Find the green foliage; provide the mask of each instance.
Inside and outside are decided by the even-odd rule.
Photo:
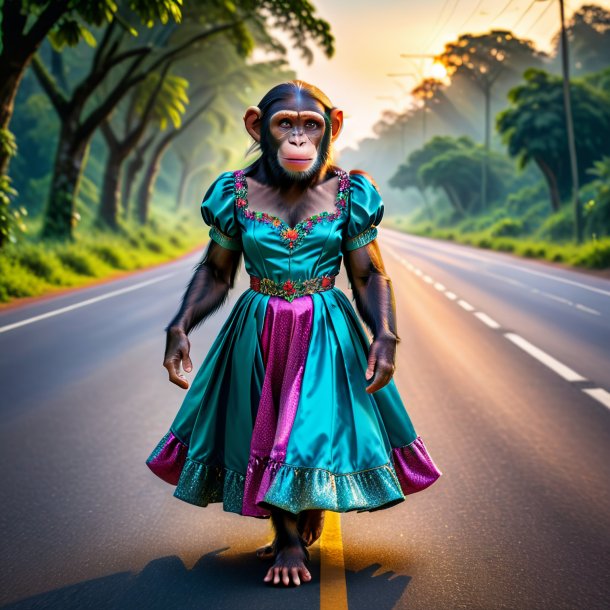
[[[542,240],[549,240],[557,242],[562,241],[569,241],[573,236],[573,231],[574,221],[572,208],[568,206],[564,206],[560,211],[553,214],[544,221],[538,230],[535,235]]]
[[[606,269],[610,267],[610,238],[591,241],[581,245],[571,244],[561,244],[510,237],[494,237],[489,232],[465,233],[435,228],[428,224],[424,224],[417,226],[410,226],[408,232],[414,234],[443,239],[449,239],[461,243],[494,250],[509,252],[528,258],[540,258],[555,262],[562,262],[574,266],[596,269]],[[397,229],[406,230],[395,222],[392,225]]]
[[[14,156],[17,152],[17,147],[16,140],[14,134],[10,130],[2,128],[0,131],[0,152],[10,157]]]
[[[510,218],[504,218],[490,227],[489,232],[492,237],[514,237],[522,234],[523,232],[524,226],[522,221]]]
[[[98,275],[99,260],[89,251],[85,248],[70,244],[57,249],[56,254],[61,263],[75,273],[81,275],[95,277]]]
[[[204,232],[199,224],[169,216],[154,220],[156,228],[127,226],[124,236],[105,231],[92,232],[79,238],[75,243],[51,242],[35,242],[10,244],[0,252],[0,302],[22,297],[43,294],[68,286],[86,285],[100,278],[144,267],[172,259],[204,241]]]
[[[21,235],[27,232],[27,226],[24,219],[27,215],[27,210],[22,206],[15,208],[11,206],[11,198],[17,195],[16,191],[11,185],[11,180],[9,176],[5,175],[0,175],[0,247],[7,243],[15,243]]]
[[[82,39],[89,45],[93,47],[97,44],[95,38],[86,25],[101,27],[115,20],[133,37],[139,34],[119,12],[119,4],[113,0],[98,0],[94,2],[72,2],[49,34],[49,39],[55,50],[60,51],[67,46],[73,47],[78,45]],[[141,23],[148,28],[153,27],[157,21],[166,25],[171,19],[176,23],[180,23],[182,19],[182,0],[130,0],[129,7],[140,19]],[[50,2],[44,1],[27,2],[38,13]]]
[[[511,90],[509,97],[512,106],[500,113],[497,118],[497,128],[508,147],[509,154],[517,158],[522,166],[534,160],[547,175],[554,176],[561,197],[568,197],[571,187],[571,179],[564,109],[562,79],[537,69],[529,69],[524,73],[525,83]],[[610,154],[610,96],[582,81],[572,81],[571,86],[572,107],[576,133],[577,154],[579,162],[579,178],[582,184],[592,179],[586,172],[603,154]]]
[[[604,157],[603,159],[595,163],[593,168],[590,169],[590,174],[596,179],[581,192],[581,198],[584,203],[583,209],[585,224],[585,235],[593,237],[610,236],[610,157]]]

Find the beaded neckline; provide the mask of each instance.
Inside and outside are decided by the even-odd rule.
[[[326,221],[333,221],[340,218],[347,206],[350,184],[349,173],[335,168],[334,173],[339,177],[339,186],[335,202],[335,212],[324,211],[309,216],[292,227],[281,218],[266,212],[253,211],[248,208],[248,200],[247,181],[243,170],[233,171],[235,187],[235,202],[240,212],[245,218],[269,224],[278,231],[285,246],[292,249],[299,245],[316,224]]]

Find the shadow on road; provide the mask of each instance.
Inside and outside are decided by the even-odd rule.
[[[250,610],[275,608],[305,609],[310,610],[320,607],[319,562],[312,562],[311,569],[313,582],[300,588],[278,589],[263,584],[264,567],[251,553],[231,556],[222,554],[229,549],[223,548],[202,556],[190,571],[177,556],[169,556],[151,561],[140,573],[123,572],[61,588],[3,606],[2,610],[32,610],[57,608],[63,610],[121,610],[135,608],[150,610],[177,608],[181,610],[200,610],[204,608],[219,610],[233,610],[246,607]],[[358,572],[346,572],[350,610],[357,610],[374,607],[378,610],[390,610],[400,598],[410,581],[410,576],[396,576],[391,572],[373,576],[381,565],[374,564]]]

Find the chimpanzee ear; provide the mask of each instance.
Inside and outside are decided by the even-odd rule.
[[[260,142],[261,138],[261,112],[259,108],[255,106],[251,106],[245,111],[244,120],[245,127],[248,132],[255,141]]]
[[[333,142],[339,135],[342,129],[343,123],[343,111],[337,108],[333,108],[330,113],[331,123],[331,138]]]

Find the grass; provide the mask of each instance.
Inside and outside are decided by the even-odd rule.
[[[553,262],[559,262],[576,267],[582,267],[592,269],[605,269],[610,268],[610,237],[592,240],[579,245],[572,243],[561,243],[522,237],[509,236],[513,231],[513,227],[507,223],[498,229],[498,225],[479,231],[468,232],[447,228],[435,228],[430,223],[410,224],[401,216],[388,217],[384,222],[386,226],[408,233],[442,239],[492,250],[508,252],[528,258],[544,259]]]
[[[18,298],[43,295],[68,287],[83,286],[105,278],[172,260],[206,242],[208,228],[200,222],[184,217],[177,218],[168,216],[155,219],[147,227],[127,226],[119,233],[91,229],[71,242],[43,242],[32,240],[8,245],[0,251],[0,302],[8,303]]]

